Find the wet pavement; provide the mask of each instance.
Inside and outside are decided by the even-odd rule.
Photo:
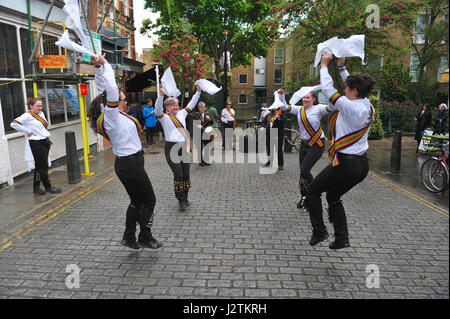
[[[449,190],[439,193],[432,193],[425,189],[420,179],[420,169],[423,162],[431,156],[422,152],[416,153],[417,142],[415,141],[413,136],[402,136],[401,162],[400,171],[396,173],[391,172],[391,165],[392,137],[387,137],[381,140],[373,140],[369,141],[370,146],[368,152],[369,166],[371,171],[388,179],[411,192],[416,194],[433,203],[444,207],[449,208]]]

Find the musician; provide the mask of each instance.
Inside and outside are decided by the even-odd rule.
[[[286,118],[282,111],[282,110],[279,106],[278,108],[268,109],[264,112],[266,116],[262,115],[263,120],[262,123],[263,127],[265,127],[266,135],[266,148],[267,156],[269,156],[269,159],[267,163],[262,166],[264,167],[268,167],[271,165],[270,154],[270,141],[270,132],[273,128],[278,130],[278,145],[277,149],[278,165],[278,170],[283,170],[284,166],[283,141],[284,143],[284,129],[286,121]]]
[[[193,119],[196,120],[200,120],[202,124],[198,125],[201,130],[201,145],[200,143],[201,149],[201,161],[200,166],[207,166],[212,165],[204,161],[204,157],[203,150],[204,146],[210,142],[212,141],[210,139],[206,140],[203,139],[203,133],[208,126],[212,126],[214,122],[213,121],[209,115],[205,112],[206,108],[206,104],[203,102],[199,102],[197,106],[198,110],[198,112],[194,113]]]
[[[325,136],[322,130],[321,123],[321,118],[328,113],[327,106],[318,104],[318,99],[316,93],[312,91],[306,94],[302,99],[303,106],[291,105],[288,106],[285,101],[284,90],[280,89],[278,92],[280,95],[280,99],[283,103],[282,110],[297,116],[301,140],[299,155],[300,172],[299,185],[301,198],[297,205],[299,209],[303,208],[308,187],[313,178],[311,173],[311,169],[320,158],[324,151],[325,145]]]
[[[224,150],[225,148],[225,133],[227,128],[235,128],[237,124],[235,116],[235,111],[232,107],[232,101],[228,100],[224,109],[223,108],[221,113],[222,135],[222,146]],[[232,146],[233,142],[233,139],[229,140],[231,141],[226,141],[226,145],[227,145],[226,149],[230,149],[234,147]]]
[[[175,196],[179,202],[179,207],[183,210],[191,205],[188,200],[188,193],[192,185],[190,178],[190,162],[189,157],[184,156],[178,163],[172,160],[170,154],[173,147],[178,147],[181,142],[184,148],[190,151],[190,139],[186,129],[186,118],[192,111],[196,105],[201,95],[201,89],[197,85],[197,91],[193,96],[191,100],[186,107],[181,110],[179,108],[178,99],[173,97],[169,97],[163,102],[164,93],[161,89],[155,104],[155,114],[163,128],[166,140],[165,145],[165,157],[173,173],[174,179],[174,188]],[[179,157],[183,155],[181,147],[178,152]],[[166,115],[163,111],[163,104],[167,112]]]
[[[342,196],[367,177],[369,167],[366,152],[368,148],[368,135],[375,111],[367,97],[374,86],[374,81],[368,73],[360,73],[349,75],[344,65],[344,58],[338,60],[339,71],[346,85],[345,95],[340,95],[333,85],[333,81],[328,71],[328,66],[333,54],[322,55],[320,76],[322,91],[329,100],[328,110],[336,111],[330,118],[330,126],[333,134],[329,154],[329,165],[319,173],[311,183],[308,189],[305,206],[310,215],[313,233],[309,243],[314,246],[329,237],[323,221],[322,210],[321,193],[326,192],[328,207],[329,220],[333,223],[335,240],[329,244],[329,249],[338,249],[350,247],[345,210],[341,200]]]
[[[48,174],[49,164],[49,152],[51,144],[49,139],[50,133],[47,129],[48,125],[42,108],[43,106],[42,101],[36,98],[29,98],[26,103],[30,111],[23,114],[11,122],[10,126],[17,131],[24,133],[26,137],[25,146],[25,160],[29,162],[34,160],[35,164],[33,187],[33,193],[41,195],[48,194],[56,194],[61,192],[61,189],[53,187],[50,182]],[[42,181],[45,191],[40,188],[40,181]],[[31,148],[32,158],[29,153]],[[29,164],[31,170],[33,164]]]
[[[126,110],[125,94],[118,89],[112,67],[101,54],[96,58],[92,59],[95,66],[95,81],[100,94],[92,101],[88,115],[91,121],[92,129],[107,138],[112,144],[113,152],[116,156],[114,167],[118,177],[124,186],[130,198],[130,202],[126,213],[125,230],[121,244],[133,249],[146,248],[158,249],[162,244],[153,238],[151,230],[153,222],[156,199],[151,182],[144,168],[144,154],[140,138],[142,131],[139,121],[121,110]],[[137,243],[135,234],[137,222],[139,223],[140,231]]]

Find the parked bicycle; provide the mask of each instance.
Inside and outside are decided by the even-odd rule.
[[[298,152],[300,151],[300,147],[301,141],[300,132],[297,130],[293,129],[285,128],[285,131],[289,131],[290,133],[290,137],[286,135],[285,134],[284,138],[288,144],[292,147]]]
[[[448,137],[444,137],[433,137],[429,138],[429,144],[433,149],[433,151],[440,149],[440,155],[428,159],[422,164],[421,171],[421,180],[426,189],[433,193],[437,193],[442,192],[449,188],[449,144]],[[427,149],[427,144],[425,144],[425,149]]]

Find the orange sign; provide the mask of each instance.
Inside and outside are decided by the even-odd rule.
[[[39,67],[42,68],[56,69],[61,68],[68,68],[67,63],[67,56],[65,55],[41,55],[37,58],[39,58]]]

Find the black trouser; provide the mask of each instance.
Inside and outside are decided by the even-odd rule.
[[[156,127],[147,127],[146,130],[146,141],[148,145],[155,143],[153,141],[153,135],[156,130]]]
[[[165,156],[168,164],[172,171],[174,178],[174,190],[176,198],[179,200],[183,199],[182,195],[187,193],[191,187],[190,174],[190,167],[189,158],[185,159],[181,158],[182,156],[182,149],[180,148],[178,152],[178,156],[182,159],[179,163],[174,163],[170,157],[170,153],[173,147],[179,147],[179,144],[174,142],[165,142]],[[186,147],[184,142],[182,147]]]
[[[200,151],[201,163],[205,164],[206,162],[204,161],[205,157],[209,162],[209,153],[207,154],[203,154],[204,147],[213,140],[203,140],[202,138],[200,146]],[[200,136],[203,137],[203,131],[204,133],[203,129]]]
[[[226,134],[226,129],[229,128],[233,129],[234,127],[234,122],[229,122],[225,123],[223,122],[221,123],[223,128],[222,133],[222,147],[228,149],[232,149],[233,147],[233,137],[230,139],[225,140]]]
[[[299,156],[300,172],[300,177],[299,182],[300,192],[302,196],[306,196],[307,189],[309,185],[313,179],[313,175],[311,173],[312,168],[320,158],[324,152],[325,144],[324,139],[321,139],[323,145],[321,148],[316,142],[313,146],[309,146],[306,142],[302,142],[300,146]]]
[[[29,140],[31,150],[34,158],[35,164],[35,169],[33,186],[39,187],[41,179],[46,190],[52,187],[48,176],[48,156],[50,148],[50,142],[48,138],[41,140]]]
[[[155,194],[149,178],[144,168],[144,161],[143,150],[137,153],[126,157],[116,157],[115,164],[115,171],[119,179],[124,186],[130,198],[130,203],[127,211],[126,222],[126,228],[124,237],[130,238],[134,238],[136,229],[136,223],[139,223],[141,231],[146,228],[151,228],[154,215],[154,209],[156,202]]]
[[[348,233],[346,217],[344,208],[340,199],[342,195],[346,193],[357,184],[364,180],[368,173],[369,167],[366,154],[360,156],[338,153],[340,162],[338,166],[333,167],[329,165],[319,173],[317,177],[312,181],[308,188],[306,206],[309,213],[313,229],[313,234],[317,236],[324,235],[327,231],[323,221],[322,210],[321,194],[326,191],[326,199],[328,203],[330,221],[333,222],[335,239],[340,240],[348,239]]]
[[[278,129],[278,144],[277,148],[278,166],[283,168],[284,164],[283,143],[284,141],[284,130],[282,130]],[[271,129],[266,128],[266,152],[269,159],[268,163],[272,162],[271,161],[270,148],[271,147],[270,142],[271,141],[270,136],[270,131]]]

